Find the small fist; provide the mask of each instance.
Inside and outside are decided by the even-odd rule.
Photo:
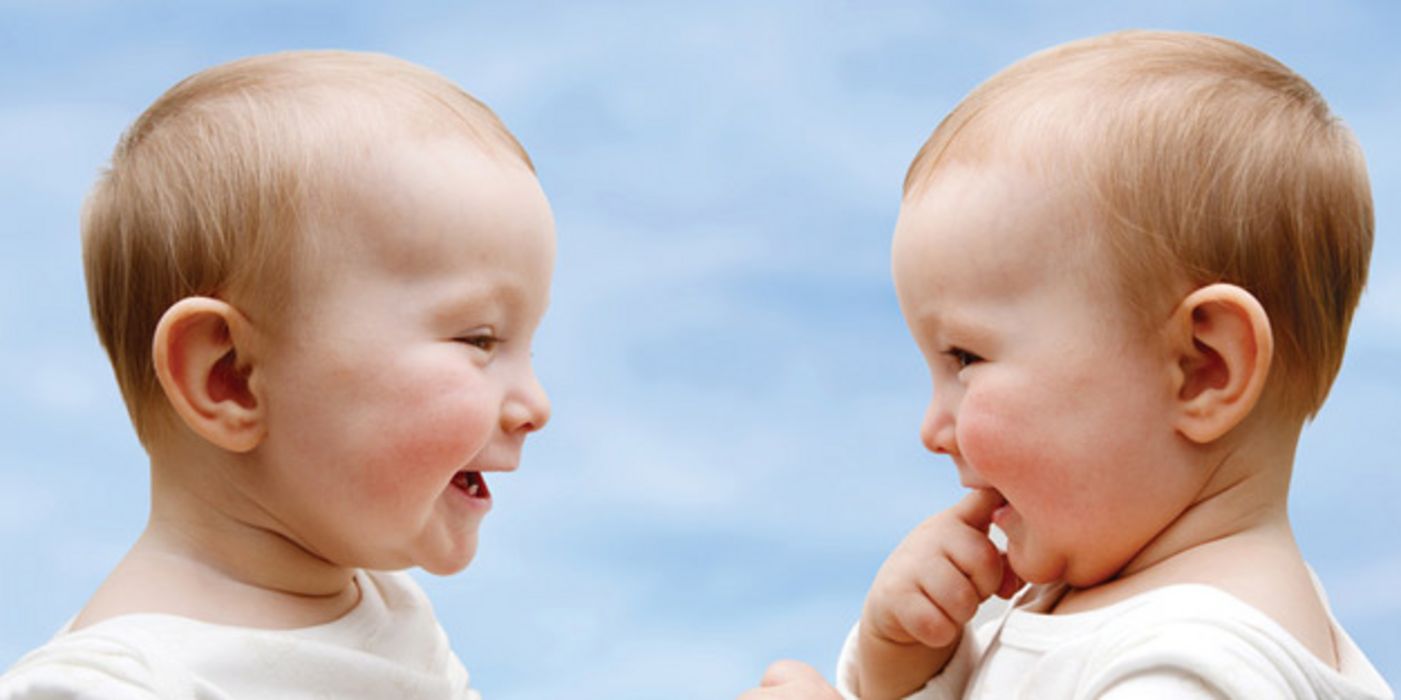
[[[917,644],[936,649],[956,644],[966,623],[973,617],[981,603],[991,596],[1011,597],[1022,584],[988,536],[993,512],[1006,501],[990,488],[972,491],[951,508],[924,521],[893,551],[878,573],[869,593],[862,618],[862,633],[896,644]]]
[[[770,665],[764,674],[759,688],[752,689],[739,696],[739,700],[842,700],[841,696],[817,671],[807,664],[792,660],[781,660]]]

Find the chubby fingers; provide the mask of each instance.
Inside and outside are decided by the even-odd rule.
[[[987,535],[992,513],[1006,501],[995,491],[983,489],[971,492],[949,509],[925,521],[911,533],[886,562],[873,585],[864,616],[877,636],[898,644],[918,643],[931,648],[941,648],[956,642],[966,622],[972,618],[983,601],[995,594],[1015,591],[1020,582],[1007,566],[1005,555],[998,550]]]
[[[981,600],[971,581],[949,561],[941,558],[933,560],[916,572],[911,588],[886,598],[882,611],[887,616],[884,621],[877,617],[873,621],[881,628],[893,631],[889,638],[898,643],[915,642],[932,649],[942,648],[956,642],[966,621],[973,616]]]
[[[973,618],[982,602],[1000,590],[1005,571],[1001,553],[985,538],[971,535],[947,541],[941,556],[931,558],[913,572],[914,589],[909,594],[891,599],[890,612],[909,637],[930,648],[941,648],[956,642],[966,623]]]
[[[976,605],[999,591],[1008,568],[1005,555],[999,551],[987,534],[986,526],[981,528],[963,521],[970,527],[947,538],[942,546],[944,556],[972,586],[977,596]]]
[[[998,507],[1006,503],[1006,499],[996,490],[986,488],[972,489],[957,503],[949,509],[949,513],[974,529],[987,534],[992,523],[992,516]]]
[[[1006,554],[997,550],[985,537],[981,543],[964,543],[955,550],[950,550],[950,557],[974,583],[980,596],[984,600],[994,594],[1005,599],[1011,597],[1026,584],[1011,568]],[[991,489],[974,489],[950,509],[951,514],[965,524],[984,535],[988,534],[993,514],[1007,501],[1000,493]]]

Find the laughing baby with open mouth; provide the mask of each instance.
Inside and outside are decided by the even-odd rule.
[[[402,569],[417,566],[438,575],[462,571],[476,554],[479,527],[492,506],[490,481],[518,467],[524,438],[547,423],[550,404],[531,367],[531,340],[548,302],[555,246],[551,212],[525,151],[493,113],[450,81],[416,65],[383,55],[318,50],[253,57],[202,71],[171,88],[128,129],[87,203],[83,219],[83,251],[93,316],[152,469],[151,515],[146,530],[80,613],[49,643],[20,660],[0,681],[0,697],[477,698],[423,592]]]

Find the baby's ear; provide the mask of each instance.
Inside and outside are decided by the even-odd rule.
[[[1207,444],[1221,438],[1245,419],[1257,403],[1265,387],[1273,354],[1273,339],[1269,318],[1259,301],[1246,290],[1231,284],[1217,283],[1200,288],[1188,295],[1176,308],[1170,321],[1176,365],[1174,380],[1176,399],[1175,426],[1178,432],[1196,443]]]
[[[245,316],[229,303],[208,297],[188,297],[171,306],[160,319],[154,335],[153,360],[158,379],[174,411],[191,430],[213,444],[233,452],[247,452],[261,443],[266,433],[261,401],[250,378],[254,370],[254,354],[250,351],[253,329]]]

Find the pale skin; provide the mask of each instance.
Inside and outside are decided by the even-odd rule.
[[[1073,230],[1076,220],[1035,178],[1017,169],[984,164],[961,169],[905,203],[895,237],[896,285],[906,319],[934,375],[935,395],[920,431],[926,448],[951,458],[969,495],[914,529],[882,565],[868,594],[859,626],[855,682],[860,698],[900,698],[920,689],[952,656],[979,605],[993,595],[1007,596],[1024,582],[1069,584],[1052,615],[1094,610],[1161,586],[1197,582],[1222,589],[1271,616],[1321,659],[1336,667],[1331,627],[1292,535],[1286,511],[1290,466],[1302,421],[1275,412],[1266,386],[1274,347],[1269,318],[1253,295],[1231,284],[1185,285],[1177,305],[1149,332],[1131,337],[1117,330],[1114,296],[1081,281],[1094,271],[1063,274],[1067,266],[1091,264],[1064,249],[1056,231]],[[1008,534],[1008,550],[1000,553],[986,533],[993,522]],[[1023,454],[1002,444],[1020,440],[1035,447]],[[1127,430],[1120,452],[1108,437]],[[1018,458],[1030,463],[1026,469],[1008,466]],[[774,690],[768,697],[806,697]],[[1089,499],[1068,511],[1069,498]],[[1056,424],[1055,408],[1071,417]]]
[[[478,529],[491,504],[489,492],[459,485],[466,472],[483,484],[517,468],[524,438],[547,423],[550,405],[531,368],[530,339],[546,307],[554,252],[553,224],[546,201],[528,167],[511,156],[462,137],[404,136],[329,185],[309,235],[339,236],[301,279],[281,323],[237,295],[185,298],[166,311],[153,338],[154,362],[169,410],[148,446],[152,464],[152,509],[148,527],[75,620],[74,630],[131,612],[173,614],[218,624],[285,630],[325,623],[344,615],[359,601],[356,570],[419,567],[444,575],[464,568],[475,554]]]

